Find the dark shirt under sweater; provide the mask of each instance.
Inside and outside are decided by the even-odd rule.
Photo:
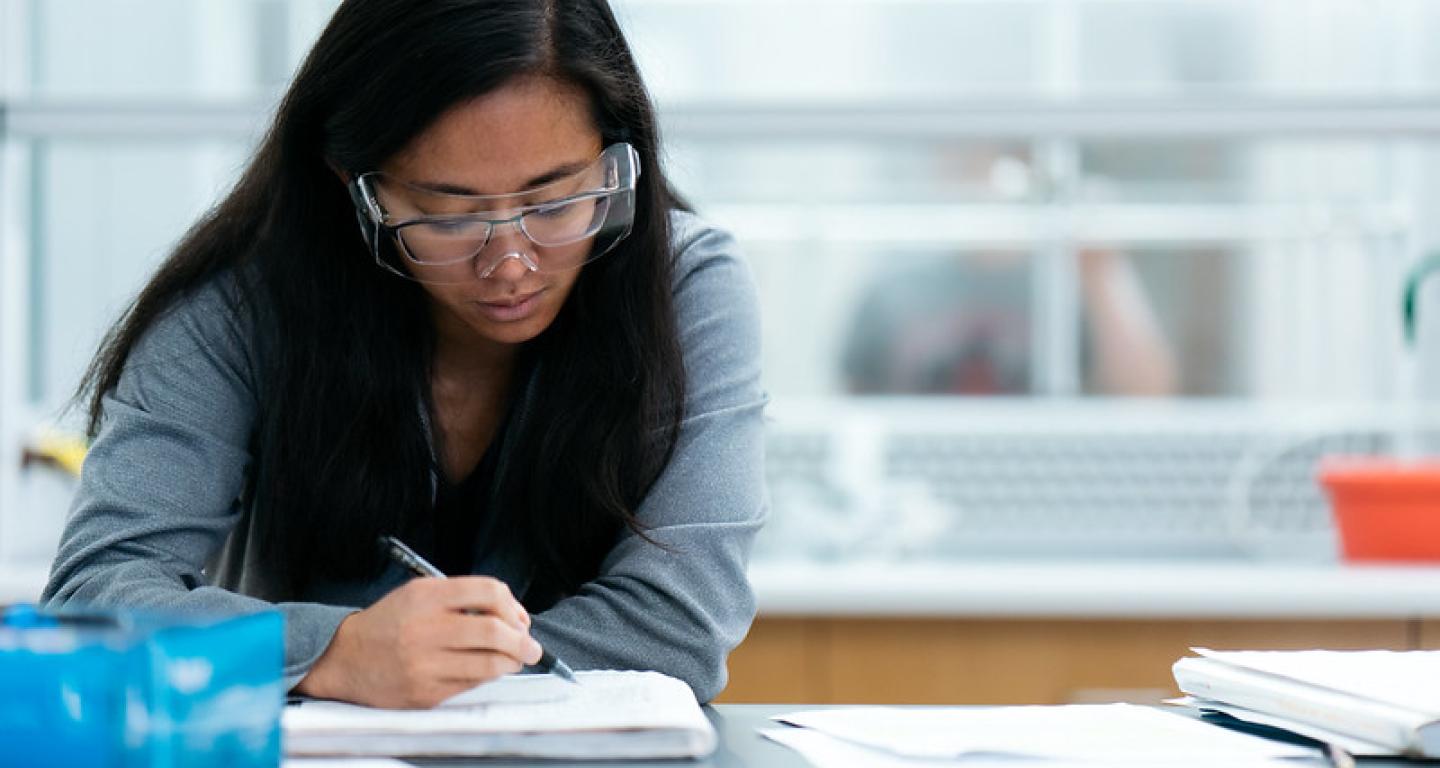
[[[448,576],[471,575],[477,555],[479,529],[484,518],[493,515],[494,510],[487,509],[488,493],[493,481],[495,451],[488,448],[480,463],[459,484],[452,484],[442,477],[438,482],[433,518],[433,563]]]
[[[500,511],[490,508],[491,490],[494,484],[501,444],[511,419],[508,411],[477,465],[457,483],[450,480],[442,468],[436,467],[435,503],[429,526],[422,525],[419,534],[423,553],[431,558],[431,562],[448,576],[473,575],[477,563],[493,543]]]

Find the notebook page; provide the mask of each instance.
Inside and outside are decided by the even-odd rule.
[[[1208,658],[1185,657],[1174,663],[1172,672],[1179,688],[1190,695],[1224,702],[1309,722],[1384,746],[1395,755],[1410,748],[1416,729],[1424,725],[1424,719],[1409,710],[1323,687],[1314,686],[1285,677],[1257,671]]]
[[[441,703],[438,707],[470,706],[487,704],[522,703],[537,703],[558,701],[570,698],[579,687],[553,674],[516,674],[501,677],[455,695]]]
[[[1409,709],[1433,719],[1440,719],[1440,686],[1422,684],[1418,681],[1440,681],[1440,651],[1238,651],[1222,652],[1201,648],[1192,648],[1197,654],[1226,663],[1279,675]]]
[[[330,701],[314,701],[287,708],[282,721],[287,734],[408,734],[534,732],[674,728],[713,732],[687,684],[656,672],[610,671],[586,671],[576,673],[581,683],[567,699],[520,703],[451,704],[428,710],[388,710]]]

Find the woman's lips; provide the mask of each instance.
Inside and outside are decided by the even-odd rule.
[[[543,289],[524,296],[493,302],[476,302],[477,306],[486,317],[497,322],[512,322],[523,319],[531,315],[538,306],[538,297],[543,293]]]

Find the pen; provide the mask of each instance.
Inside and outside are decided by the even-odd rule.
[[[1342,747],[1332,742],[1325,742],[1323,750],[1329,763],[1335,768],[1356,768],[1356,762],[1353,756],[1346,750]]]
[[[394,536],[382,536],[379,541],[389,556],[418,576],[445,579],[446,575]],[[543,650],[542,655],[536,666],[546,672],[552,673],[574,684],[578,684],[577,678],[567,664],[547,650]]]

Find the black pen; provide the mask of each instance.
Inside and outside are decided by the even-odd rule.
[[[1356,768],[1356,760],[1346,749],[1332,742],[1324,742],[1323,751],[1328,761],[1333,768]]]
[[[389,556],[418,576],[445,579],[446,575],[394,536],[382,536],[379,541]],[[542,650],[542,655],[536,666],[546,672],[552,673],[572,683],[578,684],[578,680],[569,666],[547,650]]]

